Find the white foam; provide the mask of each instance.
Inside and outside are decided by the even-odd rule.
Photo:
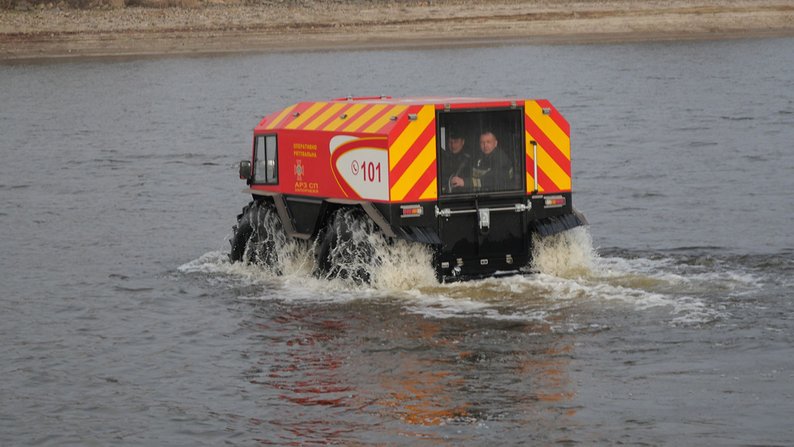
[[[371,271],[372,287],[382,290],[401,290],[438,285],[432,265],[432,252],[428,247],[418,244],[414,244],[401,240],[389,244],[381,237],[376,246],[376,255],[378,262]]]
[[[574,277],[589,274],[598,258],[597,254],[593,246],[592,239],[587,227],[582,226],[545,238],[533,237],[533,248],[532,252],[533,258],[532,267],[540,272],[562,277]]]
[[[546,321],[550,314],[585,303],[611,307],[620,312],[645,312],[651,309],[668,309],[669,323],[675,325],[693,325],[711,322],[724,316],[724,309],[715,303],[708,303],[696,297],[704,291],[718,290],[739,293],[757,288],[759,279],[750,274],[728,270],[710,271],[705,267],[684,265],[670,257],[629,259],[617,257],[598,257],[587,229],[582,227],[536,242],[532,269],[539,273],[448,284],[437,284],[431,264],[433,254],[425,247],[403,241],[389,242],[379,236],[367,235],[375,249],[375,261],[368,266],[373,281],[368,285],[358,285],[339,279],[328,280],[314,277],[314,247],[304,242],[284,242],[278,250],[281,275],[260,266],[229,262],[225,253],[210,252],[179,267],[180,272],[225,276],[232,282],[266,286],[266,290],[244,298],[296,302],[342,302],[377,299],[399,300],[406,311],[434,318],[477,317],[500,320]]]

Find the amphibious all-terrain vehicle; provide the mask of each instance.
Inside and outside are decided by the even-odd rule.
[[[245,191],[254,197],[239,216],[231,242],[231,261],[274,263],[278,244],[290,238],[308,240],[314,248],[317,273],[328,276],[345,276],[366,282],[369,278],[366,272],[347,271],[338,265],[342,257],[356,256],[366,260],[374,255],[367,238],[354,238],[354,232],[379,232],[387,240],[405,239],[432,249],[435,272],[440,281],[466,279],[521,271],[530,262],[533,236],[546,237],[587,223],[582,215],[572,208],[571,197],[570,125],[548,100],[434,97],[426,98],[350,97],[324,101],[299,103],[265,117],[254,129],[252,159],[240,162],[239,173],[249,186]]]

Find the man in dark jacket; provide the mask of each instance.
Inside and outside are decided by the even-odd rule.
[[[446,193],[464,192],[470,188],[464,187],[463,185],[457,186],[452,186],[452,179],[458,176],[470,176],[471,172],[471,156],[464,151],[465,143],[465,139],[462,134],[452,131],[450,134],[449,143],[446,151],[442,153],[441,175],[442,181],[442,191]]]
[[[473,163],[471,177],[456,176],[451,179],[450,184],[455,187],[467,188],[473,191],[498,191],[509,190],[515,187],[515,170],[507,155],[498,148],[498,141],[491,131],[481,133],[480,140],[480,157]]]

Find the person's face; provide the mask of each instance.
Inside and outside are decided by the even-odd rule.
[[[457,154],[461,152],[464,146],[465,140],[464,138],[454,137],[450,139],[450,149],[453,154]]]
[[[480,148],[482,152],[486,155],[488,155],[494,151],[498,143],[494,135],[490,133],[487,133],[480,136]]]

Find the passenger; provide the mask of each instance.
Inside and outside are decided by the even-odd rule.
[[[449,183],[454,187],[467,188],[474,191],[497,191],[513,189],[515,171],[508,157],[498,146],[498,141],[492,131],[484,131],[480,137],[480,146],[481,154],[472,167],[471,177],[454,176]]]
[[[454,192],[463,192],[466,190],[463,185],[458,186],[452,185],[452,179],[461,176],[469,176],[471,169],[471,158],[469,154],[464,151],[465,143],[465,139],[462,134],[455,131],[451,131],[449,141],[448,150],[442,154],[442,160],[441,169],[443,182],[442,187],[443,192],[447,193]]]

